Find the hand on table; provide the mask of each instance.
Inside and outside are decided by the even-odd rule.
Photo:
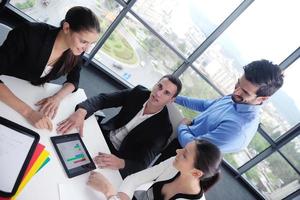
[[[100,173],[92,171],[88,179],[87,184],[88,185],[92,187],[94,189],[98,191],[103,193],[106,197],[109,197],[116,194],[116,191],[113,186],[107,179],[107,178]]]
[[[84,120],[87,113],[85,109],[79,108],[78,110],[71,115],[66,119],[62,121],[59,123],[57,128],[57,132],[64,134],[68,132],[70,130],[74,128],[80,129],[79,130],[80,137],[81,136],[83,136],[83,132]]]
[[[98,156],[95,157],[94,160],[96,164],[99,168],[107,168],[115,170],[123,169],[125,167],[125,163],[124,159],[122,159],[112,154],[100,153],[99,151]]]
[[[52,131],[53,127],[51,120],[45,115],[38,111],[32,110],[26,115],[26,119],[35,127],[39,129],[47,129],[51,131]]]
[[[39,101],[34,105],[39,106],[40,106],[39,111],[43,113],[50,118],[53,119],[56,115],[59,105],[61,101],[61,99],[57,96],[54,95],[43,99]]]
[[[185,118],[181,120],[183,121],[180,122],[180,124],[191,125],[192,121],[192,120]]]

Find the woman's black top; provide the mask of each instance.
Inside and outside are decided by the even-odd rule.
[[[0,75],[7,75],[12,76],[32,82],[38,82],[46,66],[52,51],[56,37],[60,29],[56,27],[43,23],[27,23],[18,27],[9,32],[7,38],[4,42],[0,48]],[[77,90],[79,82],[81,66],[81,58],[82,54],[76,66],[67,74],[67,78],[66,82],[71,83],[75,86],[75,91]],[[61,72],[58,72],[52,76],[51,76],[50,80],[55,79],[63,75]],[[0,79],[0,83],[2,82]]]
[[[175,180],[180,174],[180,172],[178,172],[173,178],[168,180],[157,182],[156,183],[152,185],[153,186],[146,191],[146,192],[141,194],[141,192],[135,199],[135,197],[132,199],[143,200],[163,200],[164,198],[164,197],[161,191],[164,185],[169,183]],[[179,198],[188,199],[200,199],[203,195],[203,189],[201,189],[200,193],[194,195],[190,194],[186,194],[178,193],[171,197],[170,200],[174,200]]]

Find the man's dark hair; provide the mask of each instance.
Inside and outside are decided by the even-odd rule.
[[[175,97],[180,93],[182,88],[182,84],[180,80],[180,79],[173,75],[169,74],[167,75],[163,75],[165,76],[161,77],[159,81],[165,78],[166,78],[175,85],[177,89],[175,94],[172,96]]]
[[[244,74],[246,79],[253,84],[259,87],[259,88],[256,93],[257,96],[270,96],[274,94],[283,84],[283,76],[282,71],[279,67],[279,66],[267,60],[260,60],[258,61],[254,61],[245,66],[244,67]]]

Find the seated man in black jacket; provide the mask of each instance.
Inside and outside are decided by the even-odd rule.
[[[181,90],[182,85],[179,79],[171,75],[167,75],[162,77],[159,81],[153,88],[151,92],[143,86],[137,86],[134,88],[108,94],[100,94],[84,101],[76,106],[76,111],[68,118],[60,123],[57,130],[58,132],[65,133],[74,128],[78,128],[81,136],[83,132],[83,124],[84,120],[100,109],[122,106],[120,112],[114,117],[105,123],[100,125],[102,131],[112,154],[107,154],[101,153],[95,158],[96,164],[100,167],[114,169],[119,169],[123,178],[138,171],[145,169],[162,149],[165,145],[172,132],[172,127],[169,118],[168,111],[166,105],[174,101],[176,97]]]

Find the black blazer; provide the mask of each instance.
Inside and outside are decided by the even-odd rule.
[[[16,28],[9,32],[7,38],[4,42],[0,48],[0,75],[4,74],[12,76],[32,82],[37,82],[40,78],[50,56],[55,40],[60,28],[54,27],[50,25],[42,23],[27,23],[23,25]],[[81,66],[80,68],[81,61],[80,57],[78,64],[68,73],[66,82],[72,83],[76,89],[78,88]],[[51,77],[52,80],[57,78],[62,75],[58,73],[53,77]],[[2,82],[0,79],[0,83]]]
[[[161,152],[172,132],[172,126],[169,117],[167,107],[165,106],[162,111],[144,121],[129,132],[122,142],[118,152],[120,157],[125,160],[125,168],[120,171],[123,177],[141,170],[147,168],[156,155]],[[87,118],[95,112],[101,109],[121,106],[122,107],[119,113],[114,117],[100,126],[103,132],[110,132],[111,130],[115,130],[124,126],[142,109],[143,105],[148,99],[150,95],[150,91],[142,86],[136,86],[135,88],[121,91],[109,94],[100,94],[89,99],[77,105],[77,109],[80,108],[87,110]]]

